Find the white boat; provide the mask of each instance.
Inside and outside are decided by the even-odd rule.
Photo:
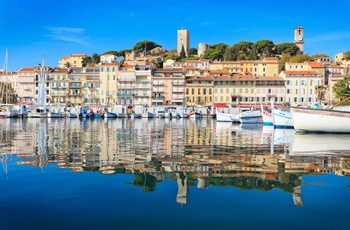
[[[46,89],[45,77],[43,73],[43,69],[45,68],[44,62],[44,58],[43,57],[43,62],[41,68],[40,84],[39,85],[38,96],[36,104],[33,108],[32,106],[30,113],[28,113],[28,117],[31,118],[46,118],[48,117],[49,109],[47,108]]]
[[[239,114],[239,122],[242,124],[262,124],[263,122],[262,115],[261,111],[247,111]]]
[[[216,109],[216,120],[219,122],[232,122],[232,116],[234,116],[234,114],[226,113],[222,110],[217,108]]]
[[[272,113],[273,119],[273,121],[275,128],[294,128],[293,120],[291,116],[290,111],[288,111],[280,109],[273,109]]]
[[[296,130],[311,132],[320,132],[341,133],[350,133],[350,112],[342,111],[331,110],[319,109],[303,108],[299,107],[291,107],[291,116],[293,120],[294,126]]]
[[[194,119],[198,119],[202,118],[202,114],[197,112],[192,112],[189,116],[189,118]]]
[[[66,107],[65,110],[65,116],[68,118],[79,118],[80,111],[79,110],[77,107]]]
[[[165,118],[176,118],[177,116],[177,108],[175,107],[167,107],[164,109],[165,113]]]
[[[133,113],[129,115],[129,118],[133,119],[137,118],[141,118],[141,114]]]
[[[17,117],[18,115],[18,111],[16,109],[14,104],[0,104],[0,115],[4,116],[6,118],[10,118]]]
[[[140,115],[142,116],[140,117],[145,118],[153,118],[153,116],[154,116],[152,112],[148,111],[146,111]]]
[[[296,133],[293,141],[291,144],[291,148],[290,155],[295,156],[323,156],[330,155],[345,154],[349,156],[350,152],[350,135],[348,134],[319,133],[308,133],[304,134]]]
[[[104,118],[116,118],[117,116],[115,113],[106,111],[104,113]]]
[[[23,117],[21,118],[26,117],[28,116],[28,112],[27,107],[26,105],[17,104],[19,105],[15,105],[14,107],[17,111],[18,118],[19,117]]]

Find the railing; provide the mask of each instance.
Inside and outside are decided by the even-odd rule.
[[[134,95],[132,94],[117,94],[118,97],[131,97]]]

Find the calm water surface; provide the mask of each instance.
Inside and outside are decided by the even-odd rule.
[[[230,123],[218,123],[211,118],[198,120],[139,119],[91,120],[67,119],[0,119],[0,159],[2,166],[0,170],[0,230],[35,229],[58,229],[91,230],[110,229],[293,229],[297,230],[316,229],[350,229],[349,215],[350,211],[350,135],[300,134],[290,130],[275,130],[271,127],[234,125]]]

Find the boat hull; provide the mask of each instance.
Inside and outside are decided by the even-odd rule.
[[[234,116],[234,114],[227,113],[223,113],[218,111],[216,113],[216,120],[219,122],[230,122],[234,121],[232,120],[232,116]]]
[[[294,126],[292,118],[290,112],[286,111],[283,111],[279,109],[274,109],[272,115],[273,113],[273,120],[275,128],[294,128]]]
[[[320,132],[341,133],[350,133],[350,112],[332,110],[314,109],[291,107],[291,114],[294,124],[294,128],[297,130],[311,132]]]
[[[244,112],[240,113],[239,118],[240,123],[243,124],[261,124],[263,123],[262,114],[260,111],[246,111],[248,112]]]
[[[272,113],[269,112],[264,110],[263,112],[262,110],[262,114],[263,124],[266,126],[272,126],[274,125],[273,120],[273,118]]]

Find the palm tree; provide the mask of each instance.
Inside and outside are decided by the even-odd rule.
[[[319,86],[315,86],[315,89],[317,94],[317,98],[318,102],[320,102],[325,99],[324,96],[325,96],[325,92],[326,88],[322,85],[317,85]]]
[[[67,68],[70,68],[72,66],[70,62],[67,62],[63,65]]]

